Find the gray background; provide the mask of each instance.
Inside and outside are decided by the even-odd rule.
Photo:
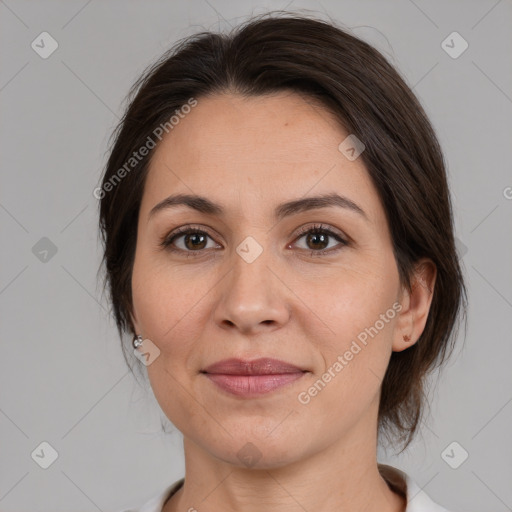
[[[142,70],[178,39],[201,29],[226,29],[249,16],[277,8],[309,9],[321,17],[325,12],[383,51],[405,76],[433,122],[445,152],[455,210],[459,250],[468,285],[470,304],[466,343],[461,329],[459,348],[432,390],[432,416],[410,449],[400,457],[379,452],[380,460],[397,466],[410,473],[432,498],[455,512],[498,512],[512,510],[512,377],[510,373],[512,312],[512,182],[511,161],[512,123],[512,2],[508,1],[327,1],[320,2],[196,0],[189,2],[98,1],[36,2],[0,0],[0,79],[2,174],[0,201],[1,244],[0,277],[1,339],[0,383],[0,511],[108,511],[139,505],[184,474],[181,434],[169,425],[167,434],[159,432],[162,414],[150,389],[140,387],[126,368],[117,336],[96,277],[101,252],[97,232],[97,200],[92,196],[106,159],[107,139],[123,111],[125,93]],[[48,31],[60,46],[48,59],[42,59],[30,46],[42,31]],[[469,453],[467,461],[453,470],[440,455],[454,440]],[[48,469],[42,469],[30,455],[45,440],[60,455]],[[470,44],[457,59],[448,55],[440,43],[455,30]],[[47,237],[58,250],[54,255],[41,252],[48,244]],[[451,459],[462,457],[457,445]]]

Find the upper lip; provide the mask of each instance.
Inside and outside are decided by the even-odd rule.
[[[202,371],[203,373],[218,374],[245,375],[260,375],[281,374],[303,372],[306,371],[292,364],[281,360],[270,358],[261,358],[253,360],[245,360],[234,358],[219,361],[207,367]]]

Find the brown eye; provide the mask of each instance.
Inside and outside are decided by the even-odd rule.
[[[329,239],[329,235],[322,233],[308,233],[306,236],[306,244],[311,244],[308,248],[317,249],[325,249],[328,245]]]
[[[303,230],[299,237],[296,239],[297,241],[304,238],[306,247],[300,247],[305,250],[311,250],[312,255],[321,255],[325,253],[335,252],[348,244],[348,242],[335,232],[322,226],[314,226]],[[329,247],[331,240],[335,240],[339,243]]]
[[[207,235],[200,233],[193,233],[184,235],[184,246],[191,250],[200,249],[206,248],[205,247]]]
[[[161,243],[162,246],[171,251],[186,252],[190,253],[195,252],[199,252],[212,247],[208,247],[208,239],[211,239],[210,235],[206,232],[195,228],[186,228],[173,233],[164,239]]]

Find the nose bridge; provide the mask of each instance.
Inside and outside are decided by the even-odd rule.
[[[277,265],[273,257],[273,252],[264,242],[269,240],[261,235],[260,239],[261,243],[251,236],[246,237],[236,248],[231,255],[231,271],[224,282],[221,297],[218,304],[216,318],[219,323],[233,325],[245,332],[260,329],[269,324],[280,324],[285,323],[288,315],[288,306],[281,285],[271,269]]]
[[[270,284],[269,279],[270,270],[269,269],[272,265],[272,259],[271,250],[266,240],[262,242],[262,236],[259,243],[253,236],[248,236],[237,246],[233,257],[232,274],[231,278],[234,285],[238,287],[242,291],[253,288],[255,296],[264,292],[268,293]]]

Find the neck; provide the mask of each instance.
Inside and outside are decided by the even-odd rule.
[[[273,512],[284,512],[310,510],[320,512],[336,510],[342,512],[364,511],[369,512],[405,512],[406,500],[391,490],[379,472],[376,456],[376,432],[361,431],[361,426],[377,424],[367,421],[357,425],[341,439],[321,450],[284,465],[273,463],[263,464],[263,469],[247,468],[214,457],[202,447],[188,437],[184,437],[185,467],[185,484],[164,506],[163,512],[186,511],[232,512],[236,511],[255,512],[263,509]]]

